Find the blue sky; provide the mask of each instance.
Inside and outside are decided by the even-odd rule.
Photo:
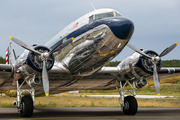
[[[91,1],[96,8],[112,8],[117,10],[124,16],[130,19],[134,22],[135,30],[133,35],[129,43],[130,43],[139,48],[153,50],[160,54],[165,48],[176,42],[179,42],[179,45],[170,53],[162,58],[164,60],[176,59],[180,59],[180,1],[178,0],[25,0],[0,0],[0,42],[1,40],[0,49],[0,56],[5,57],[5,52],[9,43],[11,42],[8,37],[11,36],[15,37],[23,41],[29,45],[31,45],[35,43],[39,45],[43,45],[47,42],[60,31],[69,24],[81,16],[93,10],[92,6],[90,4]],[[121,61],[130,55],[133,52],[130,48],[126,47],[113,61],[117,60]],[[19,55],[22,53],[24,49],[13,43],[17,55]]]

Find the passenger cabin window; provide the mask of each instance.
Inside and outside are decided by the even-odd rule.
[[[93,15],[89,17],[89,24],[93,23]]]
[[[112,12],[108,13],[99,14],[95,15],[95,20],[98,20],[103,18],[114,17],[114,13]]]
[[[119,13],[115,12],[116,17],[121,16]]]

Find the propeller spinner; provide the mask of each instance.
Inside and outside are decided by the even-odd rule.
[[[145,53],[134,46],[130,44],[127,44],[128,48],[129,47],[136,52],[137,52],[147,58],[150,59],[151,63],[152,61],[153,67],[153,77],[156,90],[158,96],[160,96],[160,85],[158,73],[157,68],[157,64],[159,60],[160,62],[161,57],[165,56],[167,54],[175,48],[178,44],[177,42],[173,44],[167,48],[158,56],[152,57],[146,54]]]

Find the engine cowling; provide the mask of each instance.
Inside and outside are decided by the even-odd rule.
[[[29,52],[27,59],[25,63],[25,64],[29,66],[34,70],[38,72],[42,72],[43,62],[40,55],[37,55],[37,54],[33,52]],[[52,53],[47,60],[47,64],[46,64],[48,72],[53,66],[54,64],[54,57]],[[49,52],[50,51],[47,47],[43,46],[35,46],[37,47],[33,48],[41,53],[45,52],[45,51]]]
[[[27,50],[25,50],[23,54],[16,60],[16,65],[15,69],[17,69],[17,73],[19,74],[20,72],[20,77],[18,74],[18,78],[20,82],[22,78],[23,79],[26,79],[30,87],[32,87],[36,86],[41,83],[39,82],[41,81],[40,77],[32,77],[36,74],[37,75],[42,74],[39,72],[42,72],[43,62],[41,58],[41,55],[38,55],[34,53]],[[53,67],[54,63],[54,57],[52,53],[48,58],[46,64],[47,62],[46,66],[48,71]],[[45,52],[45,51],[49,52],[50,51],[47,47],[43,46],[36,46],[33,48],[41,53]]]
[[[121,79],[133,81],[135,81],[139,83],[139,86],[141,86],[140,83],[144,78],[145,80],[153,74],[153,64],[150,59],[147,58],[143,56],[136,52],[135,52],[130,56],[128,57],[124,60],[118,65],[118,68],[120,72],[120,75]],[[150,56],[157,56],[159,55],[155,52],[151,50],[142,51]],[[159,71],[161,67],[161,59],[157,64],[157,70]],[[145,84],[145,83],[146,82],[142,83]]]

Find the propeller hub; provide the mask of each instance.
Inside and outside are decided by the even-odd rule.
[[[160,61],[160,57],[158,56],[156,56],[155,59],[157,62]]]
[[[43,57],[47,59],[49,57],[49,53],[48,52],[44,52],[46,53],[43,53]]]
[[[158,56],[154,57],[153,56],[151,60],[152,62],[152,63],[156,64],[160,61],[160,57]]]
[[[43,60],[47,60],[49,56],[49,53],[47,52],[45,52],[41,54],[41,59]]]

